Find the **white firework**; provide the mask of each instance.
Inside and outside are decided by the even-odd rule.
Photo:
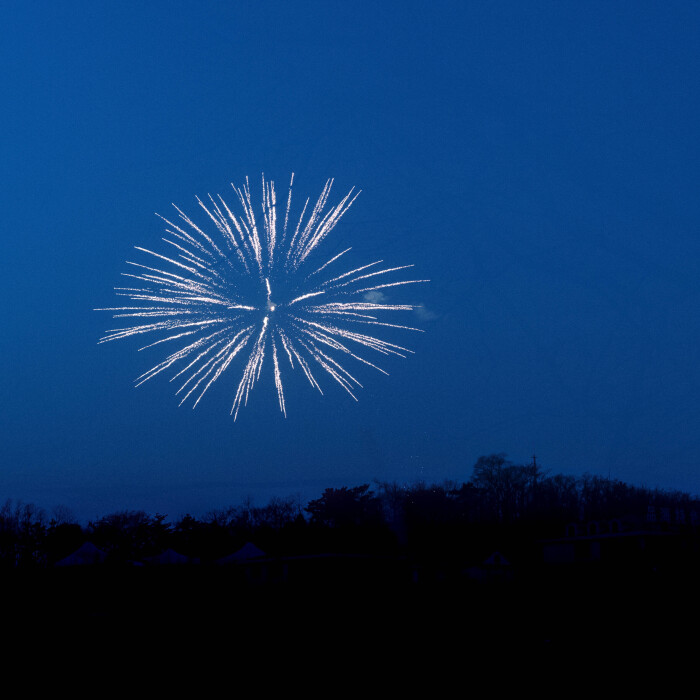
[[[357,401],[354,391],[362,385],[345,366],[357,361],[387,375],[386,371],[358,352],[405,357],[411,350],[369,334],[366,326],[420,331],[409,326],[381,321],[378,313],[414,310],[414,305],[383,303],[382,289],[425,282],[418,279],[395,280],[393,273],[413,267],[409,265],[379,269],[382,259],[342,272],[340,259],[352,249],[348,247],[319,266],[312,265],[320,246],[358,196],[352,188],[335,206],[326,207],[333,181],[329,179],[313,207],[307,199],[295,225],[290,219],[293,177],[292,173],[282,225],[278,223],[278,207],[274,182],[262,178],[261,219],[256,218],[248,178],[242,189],[232,185],[242,212],[237,213],[219,196],[197,201],[213,228],[209,234],[173,204],[179,219],[176,224],[165,218],[169,256],[136,245],[136,249],[156,260],[148,265],[127,261],[135,270],[123,275],[138,282],[140,286],[115,288],[118,296],[127,297],[137,305],[100,309],[114,312],[114,318],[141,318],[139,325],[108,330],[100,343],[143,334],[154,334],[158,339],[139,349],[180,341],[180,347],[135,380],[137,386],[172,367],[177,370],[170,381],[180,380],[181,405],[191,397],[193,408],[239,354],[247,355],[231,410],[235,420],[261,373],[266,355],[271,358],[280,411],[286,416],[282,365],[300,369],[313,387],[323,394],[316,372],[329,377]]]

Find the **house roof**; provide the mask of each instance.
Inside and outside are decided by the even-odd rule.
[[[105,552],[94,545],[93,543],[88,541],[83,544],[75,551],[63,559],[56,562],[56,566],[87,565],[99,563],[103,562],[107,556]]]
[[[222,564],[237,563],[266,556],[266,553],[251,542],[248,542],[235,552],[218,560],[217,563]]]
[[[169,547],[163,552],[157,555],[144,559],[149,564],[154,564],[158,565],[165,564],[169,565],[172,564],[179,564],[196,563],[198,560],[193,559],[184,555],[180,554]]]

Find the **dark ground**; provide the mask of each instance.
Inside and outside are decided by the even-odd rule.
[[[671,643],[695,629],[698,617],[697,572],[668,576],[637,572],[582,571],[533,572],[514,581],[485,583],[469,581],[421,584],[390,581],[344,583],[330,581],[314,584],[245,584],[226,567],[105,567],[7,571],[3,578],[3,597],[9,603],[3,616],[5,629],[65,630],[97,637],[117,633],[151,634],[182,633],[199,636],[225,631],[242,644],[293,644],[294,639],[308,636],[340,642],[354,638],[369,646],[385,643],[418,644],[454,644],[467,649],[485,644],[554,646],[592,644],[602,648],[634,644]]]

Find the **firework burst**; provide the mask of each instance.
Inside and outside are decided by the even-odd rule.
[[[346,367],[356,362],[388,374],[365,355],[403,356],[411,350],[372,335],[378,327],[416,331],[420,329],[380,320],[385,312],[412,311],[413,305],[384,303],[382,289],[429,281],[416,279],[397,279],[395,274],[413,266],[382,267],[382,259],[343,271],[342,259],[352,248],[348,248],[319,265],[318,253],[321,245],[358,196],[353,187],[335,206],[327,206],[333,180],[328,180],[314,205],[307,198],[298,217],[291,217],[293,174],[280,221],[275,183],[262,177],[262,199],[257,218],[247,177],[244,187],[232,186],[241,209],[236,214],[221,196],[196,199],[209,225],[201,227],[174,205],[177,224],[160,216],[166,224],[168,255],[137,246],[149,264],[127,261],[133,271],[123,274],[139,286],[116,287],[117,296],[129,298],[135,305],[101,309],[114,312],[114,318],[139,318],[138,324],[107,331],[99,343],[145,334],[158,338],[139,350],[165,344],[179,348],[135,380],[137,386],[172,367],[176,372],[170,381],[181,381],[176,394],[195,407],[210,387],[239,356],[246,358],[231,409],[234,420],[261,375],[265,357],[270,358],[280,410],[286,416],[283,371],[300,369],[313,387],[323,394],[319,377],[328,376],[356,400],[356,388],[362,385]]]

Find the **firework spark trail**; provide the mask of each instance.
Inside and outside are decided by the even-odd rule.
[[[274,188],[274,184],[271,180],[265,187],[265,181],[263,176],[263,190],[265,193],[265,197],[263,206],[263,210],[265,214],[265,228],[268,234],[268,247],[269,265],[271,269],[274,262],[274,254],[277,236],[276,229],[276,198]]]
[[[281,329],[277,329],[280,339],[285,350],[288,356],[290,364],[292,369],[294,369],[294,364],[291,352],[287,343],[286,337],[284,333]]]
[[[217,336],[225,332],[224,328],[210,335],[199,339],[193,343],[170,355],[166,360],[152,368],[135,379],[136,387],[169,367],[177,361],[183,358],[198,349]],[[215,341],[199,356],[189,365],[176,376],[185,371],[201,357],[217,345],[219,341]],[[174,377],[169,381],[173,381]]]
[[[176,396],[182,394],[181,404],[193,397],[193,409],[244,349],[247,355],[231,408],[234,421],[262,374],[263,366],[270,363],[280,411],[287,415],[281,360],[286,353],[291,371],[299,366],[312,387],[323,393],[310,365],[321,367],[321,376],[334,381],[356,400],[355,388],[363,386],[344,364],[355,361],[387,375],[386,371],[362,355],[367,352],[404,357],[412,350],[364,332],[356,332],[349,324],[422,332],[412,326],[380,320],[380,313],[414,311],[415,304],[376,303],[368,293],[377,290],[422,283],[429,280],[381,281],[383,276],[413,268],[412,264],[367,271],[384,262],[380,259],[328,277],[327,268],[352,249],[347,248],[319,265],[315,253],[360,194],[353,187],[337,204],[328,206],[334,180],[328,179],[313,206],[307,197],[298,217],[293,213],[292,174],[284,209],[284,223],[278,228],[277,194],[274,181],[262,176],[258,223],[248,177],[242,187],[232,185],[242,212],[237,215],[220,195],[196,199],[213,233],[208,232],[176,206],[178,225],[161,216],[166,225],[169,256],[137,245],[136,249],[161,267],[126,261],[136,270],[122,275],[139,281],[142,287],[115,287],[116,294],[136,304],[109,308],[115,318],[138,318],[142,323],[106,331],[99,343],[152,333],[158,337],[140,350],[177,340],[186,344],[134,380],[137,387],[173,366],[180,368],[169,381],[182,377]],[[369,279],[378,284],[357,288]],[[270,347],[271,363],[263,362]],[[315,260],[311,272],[302,269]]]
[[[318,227],[315,233],[308,238],[304,240],[305,245],[303,252],[297,256],[297,268],[322,241],[335,226],[343,214],[348,210],[359,194],[359,192],[353,197],[347,205],[346,204],[353,190],[343,199],[339,205],[326,216]]]
[[[373,272],[368,274],[356,277],[350,280],[339,285],[334,285],[334,288],[338,288],[347,286],[355,283],[361,280],[399,270],[409,268],[414,266],[412,265],[404,265],[406,266],[401,266]]]
[[[247,242],[244,235],[242,226],[220,195],[217,195],[241,239],[241,244],[244,250],[250,254]],[[246,274],[250,272],[247,259],[238,243],[234,234],[227,221],[226,222],[226,229],[232,244],[244,266]]]
[[[272,341],[273,353],[274,375],[275,383],[278,395],[278,399],[281,412],[286,416],[286,412],[284,398],[283,387],[281,379],[281,375],[278,362],[276,345],[273,337]]]
[[[320,267],[309,275],[309,278],[319,273],[339,258],[343,255],[351,250],[353,248],[347,248],[347,249],[336,255],[329,260]]]
[[[322,395],[323,393],[322,389],[313,376],[306,360],[298,353],[290,339],[286,335],[284,331],[280,330],[281,336],[283,338],[288,342],[291,349],[298,362],[312,386],[318,389],[318,390]],[[290,363],[293,368],[293,363],[290,355]]]
[[[322,283],[321,286],[326,286],[331,284],[337,281],[361,271],[384,261],[378,260],[340,275],[327,281]]]
[[[356,333],[330,325],[321,324],[297,317],[292,317],[297,321],[323,330],[333,335],[353,340],[359,343],[375,349],[386,354],[393,354],[405,357],[396,350],[401,350],[407,352],[413,352],[408,349],[379,339],[374,337]],[[302,326],[302,332],[306,332]]]
[[[357,399],[351,390],[351,385],[331,367],[325,362],[321,353],[317,352],[315,348],[311,346],[303,340],[299,340],[300,343],[315,360],[348,392],[353,399],[357,401]]]
[[[107,333],[113,334],[104,337],[98,341],[98,344],[125,337],[157,330],[180,328],[194,326],[203,326],[218,322],[222,322],[224,320],[209,320],[211,321],[186,322],[166,321],[148,325],[137,326],[123,329],[108,330]]]
[[[288,302],[287,306],[291,306],[291,305],[303,300],[326,293],[323,291],[316,291],[318,292],[313,292],[302,295]]]
[[[236,420],[242,400],[246,406],[250,390],[253,388],[255,382],[259,377],[264,358],[265,344],[265,337],[267,330],[269,321],[269,317],[265,316],[258,339],[250,356],[239,385],[231,412]]]
[[[288,196],[285,214],[285,219],[283,227],[282,243],[285,243],[288,224],[290,208],[291,208],[292,190],[293,182],[294,178],[294,174],[292,173],[289,186]]]
[[[356,290],[357,293],[379,290],[380,289],[410,284],[425,283],[429,282],[429,280],[408,280],[402,281],[382,284],[375,286]]]
[[[336,313],[341,311],[382,310],[401,310],[410,311],[416,307],[412,305],[397,305],[379,304],[371,302],[332,302],[326,304],[309,307],[310,309],[332,313]]]
[[[219,369],[224,368],[247,341],[248,335],[232,352],[230,356],[225,355],[231,348],[235,342],[245,331],[240,331],[236,336],[207,361],[188,378],[176,394],[180,393],[197,375],[201,373],[208,367],[210,367],[193,386],[180,402],[180,406],[186,400],[209,375],[217,369],[217,362],[219,365]],[[193,406],[195,407],[211,383],[208,383]],[[215,378],[219,375],[216,373]]]
[[[327,345],[332,348],[343,352],[349,355],[355,359],[374,368],[375,369],[388,376],[387,372],[376,365],[350,351],[347,347],[338,341],[320,332],[309,331],[308,329],[300,329],[302,333],[310,336],[320,342]]]
[[[214,375],[205,387],[192,407],[194,409],[201,399],[206,391],[227,368],[233,359],[238,353],[247,343],[252,334],[252,329],[230,353],[228,354],[220,364]],[[239,333],[234,339],[226,348],[227,351],[239,336]]]

